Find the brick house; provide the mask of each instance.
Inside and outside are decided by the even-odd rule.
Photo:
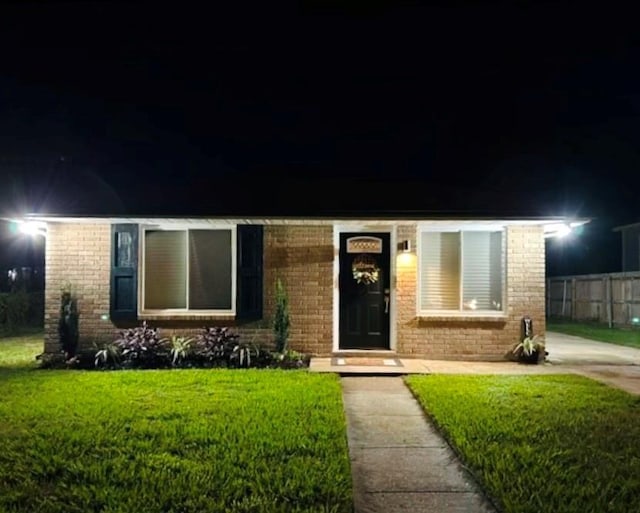
[[[89,348],[94,341],[112,339],[119,329],[143,322],[162,328],[165,334],[186,333],[211,325],[233,326],[244,338],[267,344],[273,339],[270,324],[274,309],[274,284],[280,278],[289,296],[291,321],[290,347],[317,355],[354,351],[388,351],[397,355],[429,358],[503,360],[520,337],[522,317],[531,316],[536,334],[545,332],[545,239],[562,220],[557,218],[465,219],[396,215],[378,218],[326,217],[203,218],[183,217],[94,217],[30,216],[31,220],[46,224],[45,351],[59,351],[57,328],[61,288],[71,286],[78,298],[80,345]]]

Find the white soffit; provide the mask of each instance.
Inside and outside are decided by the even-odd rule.
[[[371,217],[358,219],[348,218],[309,218],[277,217],[225,218],[221,217],[203,218],[171,217],[83,217],[46,216],[31,214],[24,217],[28,220],[51,223],[106,224],[120,224],[131,223],[149,226],[176,226],[205,227],[244,224],[279,225],[325,225],[332,226],[338,223],[342,226],[370,224],[377,226],[416,225],[425,230],[498,230],[508,226],[545,226],[545,231],[552,230],[559,225],[569,224],[573,227],[588,223],[589,219],[575,220],[569,220],[565,218],[513,219],[450,219],[421,219],[417,218],[407,219],[397,218],[393,219],[382,216],[378,218]]]

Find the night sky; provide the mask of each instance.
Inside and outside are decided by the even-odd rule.
[[[244,4],[236,10],[198,10],[182,2],[166,8],[150,2],[130,5],[102,2],[20,2],[0,4],[0,213],[25,212],[97,214],[315,214],[335,212],[443,211],[459,215],[571,215],[595,218],[578,238],[548,245],[549,274],[615,271],[620,267],[620,236],[611,227],[640,220],[640,45],[636,18],[631,11],[573,2],[400,2],[356,4],[321,2]],[[26,250],[7,251],[9,237],[0,231],[5,262],[23,258]]]

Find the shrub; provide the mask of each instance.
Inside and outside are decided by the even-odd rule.
[[[94,365],[96,368],[107,369],[114,369],[120,367],[121,357],[121,352],[119,346],[114,342],[109,342],[96,347],[97,350],[94,357]]]
[[[170,339],[171,348],[170,352],[171,358],[171,362],[174,367],[178,367],[183,366],[187,363],[191,356],[193,351],[191,346],[194,339],[175,335]]]
[[[148,327],[146,321],[139,327],[131,328],[121,331],[118,337],[114,342],[120,351],[122,358],[122,363],[123,367],[158,368],[168,367],[170,363],[170,353],[169,344],[167,340],[160,337],[158,328],[152,328]]]
[[[39,354],[36,358],[39,362],[39,367],[42,369],[60,369],[67,368],[65,355],[61,352],[57,353],[45,353]]]
[[[79,352],[74,356],[70,358],[62,351],[54,353],[43,353],[35,357],[39,362],[39,369],[93,369],[93,353],[85,351],[83,352]]]
[[[233,367],[237,368],[260,367],[268,366],[272,359],[270,353],[255,344],[241,341],[239,336],[227,327],[205,327],[202,331],[194,340],[192,345],[190,346],[195,365],[202,367]]]
[[[2,325],[7,333],[12,334],[16,333],[21,327],[25,327],[27,323],[29,308],[29,294],[25,291],[21,289],[7,293],[0,294],[0,325]]]
[[[238,341],[237,343],[232,345],[228,354],[227,363],[229,367],[248,368],[256,365],[257,360],[261,350],[257,346],[244,343]]]
[[[283,353],[276,353],[273,358],[273,363],[269,366],[276,368],[283,368],[283,369],[308,367],[310,362],[310,357],[309,355],[292,350],[287,350]]]
[[[7,303],[9,294],[7,293],[0,293],[0,327],[5,327],[6,323],[6,317]]]
[[[193,344],[193,355],[197,363],[203,366],[221,366],[227,360],[230,347],[236,343],[238,335],[232,332],[227,327],[205,327],[196,337]]]
[[[44,291],[37,291],[35,292],[28,292],[29,302],[27,317],[27,325],[36,327],[43,328],[44,324]]]
[[[275,353],[252,342],[245,342],[240,339],[239,335],[227,327],[206,327],[194,338],[176,335],[168,339],[160,337],[158,328],[149,328],[144,321],[142,326],[123,330],[115,341],[100,345],[94,344],[93,352],[88,357],[84,353],[66,361],[66,367],[87,368],[87,364],[100,369],[137,368],[197,367],[211,368],[216,367],[240,368],[259,367],[284,368],[301,368],[309,365],[309,356],[292,350],[287,350],[281,353]]]

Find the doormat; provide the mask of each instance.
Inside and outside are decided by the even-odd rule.
[[[334,357],[332,360],[332,366],[364,366],[387,367],[403,367],[402,362],[396,358],[383,358],[361,357]]]

